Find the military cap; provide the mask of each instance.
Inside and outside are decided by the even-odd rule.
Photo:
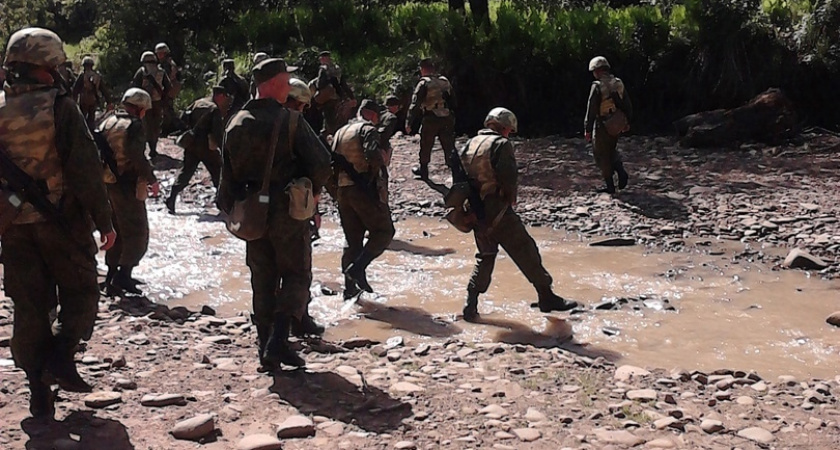
[[[217,95],[222,94],[227,95],[231,95],[233,94],[229,93],[225,87],[220,85],[217,85],[212,87],[212,95]]]
[[[370,99],[364,99],[361,103],[359,109],[359,113],[364,110],[367,110],[375,112],[380,115],[382,109],[380,105],[377,104],[374,100]]]
[[[401,103],[399,98],[393,95],[389,95],[386,99],[385,101],[385,105],[386,107],[395,106],[399,106]]]
[[[287,66],[283,58],[269,58],[258,64],[252,70],[255,80],[258,84],[269,80],[279,74],[285,72],[292,72],[298,69],[296,66]]]
[[[67,60],[60,37],[55,33],[46,29],[33,27],[19,30],[10,37],[6,50],[5,64],[19,62],[53,68],[62,64]]]
[[[331,52],[329,51],[321,51],[318,56],[321,57],[329,57],[331,56]]]
[[[253,57],[253,64],[255,65],[263,61],[268,58],[268,55],[264,52],[257,52]]]

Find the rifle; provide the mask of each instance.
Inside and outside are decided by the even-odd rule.
[[[379,194],[376,189],[375,181],[366,180],[364,176],[357,172],[351,163],[342,155],[335,152],[331,152],[333,161],[338,167],[338,169],[342,170],[348,174],[355,184],[359,186],[366,194],[377,202],[380,202]]]
[[[43,182],[37,181],[15,164],[8,156],[4,147],[0,146],[0,175],[6,182],[8,187],[25,201],[31,204],[45,219],[55,222],[64,230],[69,233],[70,229],[69,225],[57,206],[50,202],[45,193],[46,187]]]
[[[116,178],[120,179],[120,174],[113,149],[108,142],[106,136],[99,130],[94,130],[92,133],[95,143],[100,152],[102,158]]]

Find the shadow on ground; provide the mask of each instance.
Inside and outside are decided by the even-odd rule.
[[[461,333],[462,329],[452,323],[433,316],[422,308],[405,306],[391,306],[359,298],[356,302],[360,314],[369,319],[387,323],[393,328],[407,331],[418,335],[436,337],[449,337]]]
[[[439,256],[444,256],[456,253],[456,250],[452,248],[433,248],[420,246],[404,241],[395,239],[389,245],[388,250],[404,252],[420,256],[428,256],[432,257]]]
[[[30,438],[25,447],[28,450],[65,449],[92,450],[131,450],[135,449],[129,437],[126,427],[119,421],[94,417],[93,411],[73,411],[65,420],[48,422],[30,418],[21,421],[21,428]],[[74,435],[75,439],[70,436]]]

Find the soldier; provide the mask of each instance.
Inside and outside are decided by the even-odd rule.
[[[162,123],[172,126],[176,118],[174,103],[182,88],[181,72],[179,67],[172,58],[169,46],[165,43],[158,43],[155,47],[155,56],[161,68],[168,78],[170,83],[170,87],[164,100],[162,112]]]
[[[132,272],[147,251],[149,240],[149,229],[145,202],[148,189],[156,196],[159,190],[159,186],[151,165],[145,156],[145,140],[142,119],[153,106],[151,96],[144,90],[137,88],[131,88],[124,93],[121,103],[123,108],[103,121],[99,130],[105,137],[113,153],[112,159],[104,170],[104,177],[113,211],[113,222],[118,235],[115,245],[106,253],[105,258],[108,269],[105,281],[106,295],[113,296],[126,292],[134,294],[142,293],[137,287],[137,281],[132,278]]]
[[[234,114],[227,124],[223,148],[223,168],[217,202],[221,210],[230,214],[235,201],[254,195],[261,185],[272,144],[276,145],[271,163],[271,183],[267,229],[265,236],[246,242],[246,260],[251,272],[253,295],[254,321],[257,329],[260,361],[264,370],[278,369],[281,363],[294,366],[304,366],[304,362],[288,344],[289,329],[293,319],[301,320],[305,312],[312,278],[311,265],[311,238],[308,220],[297,220],[290,216],[290,198],[284,190],[296,177],[308,177],[311,181],[316,205],[321,189],[330,177],[330,153],[299,113],[290,111],[282,106],[290,91],[290,73],[297,68],[286,66],[284,59],[269,58],[254,67],[253,75],[257,85],[257,98],[247,103],[244,109]],[[280,139],[271,143],[274,132]]]
[[[211,97],[198,99],[190,105],[184,114],[186,124],[190,129],[177,141],[184,149],[183,165],[175,183],[165,203],[170,214],[175,214],[175,207],[179,193],[185,189],[198,168],[199,163],[203,163],[210,174],[213,185],[218,188],[221,169],[221,158],[220,147],[224,134],[224,126],[229,116],[232,99],[228,92],[222,86],[214,86]]]
[[[337,158],[335,168],[338,186],[337,199],[342,228],[345,234],[346,244],[342,256],[342,269],[345,276],[344,300],[355,297],[361,291],[374,292],[366,278],[366,269],[373,259],[381,255],[391,242],[395,232],[388,203],[387,188],[382,179],[382,170],[385,166],[377,127],[381,108],[371,100],[365,100],[359,108],[358,119],[336,131],[332,146]],[[369,240],[363,242],[367,231]]]
[[[470,206],[478,221],[473,231],[478,251],[476,255],[477,262],[469,282],[466,304],[463,310],[464,320],[475,323],[479,318],[477,307],[479,295],[485,293],[489,286],[500,244],[538,292],[537,305],[542,312],[571,310],[579,305],[573,301],[567,301],[553,293],[551,277],[543,266],[540,254],[536,244],[512,208],[516,201],[518,175],[513,146],[508,139],[509,134],[517,132],[518,124],[515,115],[505,108],[493,108],[484,121],[485,128],[469,141],[460,153],[460,168],[456,167],[456,182],[468,182],[470,187]]]
[[[253,67],[268,58],[267,54],[263,52],[257,52],[253,58]],[[250,98],[256,98],[256,82],[251,78],[250,84],[250,88],[249,90],[250,94]]]
[[[455,119],[453,111],[455,107],[455,98],[453,94],[452,87],[448,79],[438,74],[432,60],[427,58],[420,61],[419,66],[421,78],[415,88],[408,114],[406,129],[407,134],[415,134],[418,130],[414,128],[416,123],[420,123],[420,145],[419,166],[412,169],[413,173],[421,179],[428,179],[428,165],[431,159],[431,153],[435,138],[439,139],[444,152],[446,163],[452,171],[451,161],[455,154]]]
[[[57,69],[66,59],[61,39],[51,31],[39,28],[24,28],[9,38],[5,62],[10,74],[4,92],[0,92],[0,145],[3,161],[2,177],[4,196],[12,188],[15,168],[23,172],[22,178],[36,179],[42,190],[16,192],[25,202],[12,211],[5,209],[1,222],[10,224],[2,233],[5,294],[14,302],[14,334],[11,341],[11,351],[16,365],[26,373],[30,389],[30,411],[35,418],[53,418],[55,396],[50,387],[51,375],[62,389],[75,392],[90,392],[92,388],[78,374],[74,360],[75,349],[81,339],[90,337],[98,309],[99,296],[96,266],[96,245],[92,235],[94,225],[101,235],[102,249],[108,250],[117,239],[111,221],[111,212],[102,178],[90,176],[101,169],[99,154],[83,117],[74,101],[62,91]],[[59,304],[60,308],[56,320],[51,324],[50,313]]]
[[[340,106],[343,99],[353,99],[353,92],[344,80],[340,66],[333,62],[329,51],[324,51],[319,54],[320,68],[315,84],[316,92],[314,98],[316,103],[324,118],[323,134],[331,136],[346,122],[342,122]]]
[[[287,99],[283,106],[291,110],[303,113],[311,104],[312,94],[306,82],[296,78],[290,79],[290,91]]]
[[[104,83],[100,74],[94,70],[94,59],[89,56],[85,56],[82,63],[83,70],[73,87],[73,96],[76,98],[88,125],[89,129],[93,130],[95,128],[96,114],[96,110],[103,100],[107,103],[109,97]]]
[[[152,100],[152,108],[146,111],[143,121],[145,129],[145,137],[150,149],[150,158],[154,158],[158,155],[157,150],[157,145],[161,132],[161,127],[163,116],[163,110],[169,99],[171,84],[168,76],[160,66],[154,53],[147,51],[142,54],[141,61],[142,67],[137,70],[132,81],[132,87],[140,88],[147,92]]]
[[[219,83],[227,92],[231,93],[233,98],[233,102],[231,107],[233,111],[238,111],[250,98],[248,82],[242,77],[235,72],[235,63],[233,59],[226,59],[222,61],[223,73]]]
[[[59,73],[64,83],[65,89],[66,91],[71,92],[74,85],[77,77],[73,69],[72,62],[68,60],[63,63],[59,68]]]
[[[381,148],[388,149],[388,157],[385,166],[389,165],[391,150],[390,139],[395,135],[398,130],[398,119],[397,115],[401,107],[400,99],[392,95],[386,98],[385,107],[381,115],[378,129],[381,141],[380,144]]]
[[[629,178],[617,149],[618,136],[621,132],[629,130],[629,122],[632,118],[632,104],[622,81],[611,73],[610,66],[606,58],[599,56],[592,59],[589,64],[589,69],[596,79],[591,86],[585,119],[585,138],[587,142],[593,141],[593,151],[595,163],[600,170],[605,183],[602,192],[615,193],[614,173],[618,173],[618,189],[626,188]],[[616,120],[621,122],[618,133],[610,133],[607,122]]]

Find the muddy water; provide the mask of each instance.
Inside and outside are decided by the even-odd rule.
[[[661,253],[640,247],[594,248],[560,231],[538,228],[532,229],[558,293],[592,306],[613,298],[647,298],[625,304],[618,310],[591,310],[571,316],[567,314],[545,315],[529,307],[536,297],[532,287],[502,251],[489,292],[481,298],[482,324],[469,324],[455,318],[461,309],[475,250],[471,235],[463,234],[432,218],[398,221],[395,241],[387,252],[370,266],[368,278],[379,295],[366,294],[356,303],[342,302],[339,265],[343,237],[336,223],[327,221],[315,246],[311,312],[317,320],[330,325],[326,339],[341,339],[360,336],[382,340],[399,333],[412,341],[453,337],[473,341],[519,342],[551,347],[556,345],[584,355],[603,355],[622,363],[656,367],[712,370],[719,368],[753,369],[767,376],[792,374],[803,377],[832,377],[840,372],[840,333],[823,322],[826,316],[840,308],[840,283],[822,281],[798,272],[773,272],[765,267],[731,263],[731,249],[716,257],[701,253]],[[225,316],[250,310],[249,270],[244,264],[244,244],[228,235],[220,222],[213,222],[211,216],[192,214],[172,217],[155,211],[150,216],[154,229],[150,254],[136,273],[149,281],[152,299],[196,308],[208,303]]]

